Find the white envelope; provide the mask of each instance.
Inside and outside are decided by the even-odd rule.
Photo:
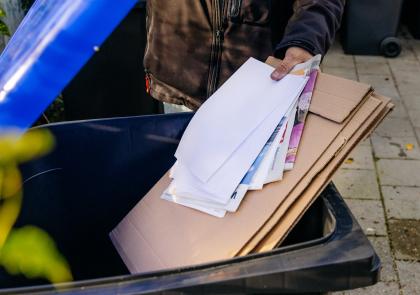
[[[209,199],[225,204],[227,203],[242,179],[277,126],[281,118],[285,116],[290,106],[294,104],[305,84],[306,78],[303,78],[301,85],[299,85],[300,89],[295,90],[294,97],[288,97],[284,98],[284,102],[275,108],[269,115],[245,140],[207,182],[203,182],[190,171],[190,167],[186,165],[183,161],[178,159],[178,165],[175,171],[176,187],[177,191],[180,195],[187,194],[192,195],[199,190],[204,192],[210,197]],[[196,161],[200,161],[202,157],[207,159],[207,155],[196,154]],[[213,146],[209,142],[209,150]]]
[[[175,155],[178,161],[188,167],[190,172],[202,182],[208,182],[215,174],[232,156],[238,148],[242,146],[251,133],[276,109],[280,115],[276,118],[281,118],[295,98],[299,95],[306,82],[307,77],[288,75],[280,81],[271,81],[270,74],[274,69],[270,66],[251,57],[247,62],[208,99],[199,109],[189,124],[181,140]],[[273,128],[259,130],[263,133],[258,135],[258,145],[254,142],[248,147],[250,151],[247,158],[256,156],[276,126],[275,122]]]

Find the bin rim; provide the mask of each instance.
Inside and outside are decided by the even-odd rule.
[[[241,275],[236,274],[232,277],[227,276],[223,278],[215,276],[212,281],[194,280],[194,277],[204,277],[196,272],[205,271],[213,275],[216,271],[221,273],[238,264],[254,264],[256,261],[279,257],[300,251],[306,252],[310,260],[311,254],[315,253],[319,249],[336,247],[341,238],[361,240],[364,247],[368,246],[369,250],[363,255],[355,248],[350,255],[354,254],[350,260],[344,261],[337,259],[328,260],[323,263],[317,263],[317,267],[336,265],[348,262],[369,261],[371,267],[368,272],[372,277],[372,283],[376,282],[379,276],[380,260],[355,219],[332,183],[325,189],[335,191],[337,195],[329,194],[321,196],[328,211],[327,211],[335,221],[335,225],[329,233],[321,238],[282,247],[267,252],[252,254],[245,256],[175,269],[171,269],[140,274],[131,274],[63,283],[55,285],[45,285],[14,288],[0,289],[0,294],[29,294],[40,293],[44,294],[54,293],[71,294],[75,293],[88,294],[103,294],[116,289],[122,293],[144,293],[164,291],[193,287],[202,284],[204,285],[248,277],[250,273],[245,273]],[[164,284],[160,286],[154,285],[154,289],[148,289],[143,286],[154,281],[168,278],[170,287]],[[264,269],[264,274],[278,273],[278,270],[274,269],[270,271]],[[304,271],[304,268],[291,266],[288,270],[299,269]],[[346,210],[336,210],[339,206],[345,206]],[[179,276],[190,280],[186,284]],[[309,264],[306,269],[310,269],[315,266]],[[342,226],[344,223],[348,225],[350,220],[351,226]],[[172,285],[176,283],[182,285]]]

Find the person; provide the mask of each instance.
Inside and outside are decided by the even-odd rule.
[[[345,0],[169,0],[147,0],[147,43],[144,59],[147,87],[151,96],[167,104],[183,105],[189,109],[195,110],[223,84],[250,56],[263,61],[271,55],[281,60],[279,65],[271,75],[272,79],[279,80],[289,72],[295,65],[306,61],[316,54],[324,55],[332,43],[340,24],[344,8]]]

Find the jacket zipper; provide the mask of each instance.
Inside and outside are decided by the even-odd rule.
[[[231,0],[230,3],[229,14],[229,18],[233,21],[234,21],[240,17],[240,11],[242,4],[242,0]]]
[[[146,93],[150,94],[151,84],[151,79],[150,74],[146,68],[145,70],[145,83]]]
[[[213,31],[211,52],[209,70],[209,76],[207,86],[207,97],[209,97],[216,91],[220,72],[221,56],[223,46],[224,30],[224,10],[225,2],[228,2],[228,0],[214,0],[213,19]]]

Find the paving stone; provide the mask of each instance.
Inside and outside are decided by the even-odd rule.
[[[418,128],[415,128],[415,132],[417,136],[417,138],[420,138],[420,127],[416,127]]]
[[[393,73],[415,73],[415,72],[420,70],[420,65],[417,60],[413,60],[415,61],[409,59],[391,58],[392,59],[387,59],[387,61]]]
[[[385,222],[382,205],[381,201],[375,200],[365,200],[349,199],[345,199],[346,202],[362,228],[366,235],[371,235],[386,236],[386,231]]]
[[[401,79],[397,78],[398,89],[401,96],[407,96],[414,95],[419,96],[420,94],[420,84],[417,79],[411,78],[405,78]]]
[[[403,187],[399,186],[395,187],[387,186],[383,186],[382,191],[388,218],[403,219],[413,219],[420,220],[420,187]]]
[[[415,94],[411,95],[407,95],[401,96],[401,100],[402,100],[409,110],[420,110],[420,94]]]
[[[382,56],[370,55],[355,55],[354,58],[357,66],[357,64],[376,63],[387,63],[387,59],[386,58]]]
[[[412,76],[416,74],[402,73],[398,73],[398,72],[394,75],[396,86],[401,97],[402,96],[415,95],[419,95],[420,93],[420,87],[419,83],[417,79]]]
[[[420,110],[413,109],[409,109],[408,112],[409,118],[410,116],[411,121],[415,127],[420,127]]]
[[[408,119],[387,117],[383,121],[374,132],[376,134],[383,137],[414,137],[414,131]]]
[[[323,67],[323,72],[340,77],[347,79],[353,80],[357,80],[357,77],[356,72],[354,68],[334,67],[330,67],[327,66]]]
[[[359,71],[359,81],[370,85],[379,93],[394,99],[398,99],[400,97],[399,96],[398,92],[391,75],[381,74],[371,75],[361,74]]]
[[[390,69],[385,59],[383,61],[379,62],[362,62],[358,61],[356,56],[356,67],[359,74],[370,75],[391,75]]]
[[[420,159],[420,150],[419,146],[415,137],[382,137],[374,134],[371,136],[371,140],[374,152],[376,158],[383,158],[406,159]]]
[[[398,283],[394,282],[380,282],[375,285],[370,287],[355,289],[356,290],[346,291],[345,290],[344,295],[398,295],[399,293],[399,287]]]
[[[323,65],[326,67],[332,67],[347,68],[354,69],[355,65],[353,60],[353,56],[349,55],[345,55],[339,52],[335,52],[333,51],[328,53],[325,57],[323,61]]]
[[[389,226],[390,236],[395,254],[395,257],[398,259],[420,260],[420,220],[394,219],[396,220],[389,220]]]
[[[357,145],[359,146],[367,146],[371,147],[370,137],[368,138],[367,138],[362,141]]]
[[[391,252],[390,243],[388,237],[368,237],[379,257],[380,257],[382,266],[381,271],[381,281],[386,282],[397,281],[397,277],[394,269],[393,260]]]
[[[380,199],[380,195],[375,170],[365,170],[343,169],[338,170],[333,179],[333,181],[339,191],[344,198],[367,199]]]
[[[381,185],[400,186],[418,186],[420,183],[420,161],[414,160],[405,160],[383,159],[379,159],[377,163],[378,167],[378,173]]]
[[[370,145],[359,145],[353,150],[347,158],[347,159],[344,164],[343,162],[342,168],[349,169],[369,169],[371,170],[375,169],[373,160],[372,149]]]
[[[398,57],[397,59],[405,61],[416,62],[417,62],[417,59],[415,54],[410,43],[408,42],[404,44],[402,44],[402,49],[401,53]],[[389,58],[389,60],[392,60],[396,58],[394,58]]]
[[[393,99],[390,101],[394,104],[394,108],[392,110],[388,115],[388,117],[397,118],[406,118],[408,117],[408,113],[406,110],[406,108],[403,103],[401,99],[396,99],[390,96],[387,96]]]
[[[402,295],[416,295],[420,294],[420,262],[415,262],[397,261],[397,267],[399,274],[402,290]]]
[[[413,48],[414,53],[418,60],[419,58],[420,60],[420,47],[417,42],[417,46],[412,46]]]

